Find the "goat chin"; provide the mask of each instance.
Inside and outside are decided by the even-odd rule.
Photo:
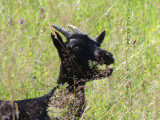
[[[86,34],[74,26],[69,24],[69,28],[73,30],[71,31],[58,25],[52,25],[51,28],[52,31],[51,36],[54,45],[58,52],[61,62],[59,77],[57,82],[57,86],[52,89],[49,93],[40,97],[30,99],[14,101],[13,102],[7,101],[0,101],[0,120],[11,120],[15,119],[22,120],[46,120],[53,119],[51,120],[66,119],[79,119],[84,111],[85,107],[85,94],[84,90],[86,81],[89,81],[110,76],[114,70],[107,65],[114,63],[113,55],[109,52],[100,48],[105,36],[105,31],[104,31],[94,39],[91,38]],[[61,36],[53,30],[55,29],[61,33],[66,37],[67,41],[64,43]],[[97,68],[97,64],[104,64],[105,67],[101,69]],[[92,60],[97,62],[90,63],[88,62]]]

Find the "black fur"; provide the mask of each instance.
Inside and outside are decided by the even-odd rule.
[[[84,102],[85,98],[84,87],[87,81],[89,81],[95,79],[106,77],[111,75],[112,71],[113,70],[107,67],[106,70],[99,70],[95,68],[97,64],[104,64],[108,65],[114,63],[113,55],[109,52],[100,48],[101,43],[102,43],[105,36],[105,31],[103,31],[97,38],[93,39],[89,37],[85,34],[74,34],[68,38],[66,43],[64,43],[60,35],[56,32],[57,38],[53,35],[51,33],[51,37],[61,59],[61,63],[59,77],[57,83],[57,87],[53,88],[53,90],[47,94],[43,96],[37,98],[22,100],[14,101],[14,107],[13,111],[11,105],[10,101],[0,101],[0,120],[9,120],[13,119],[13,114],[17,120],[17,114],[18,114],[18,119],[21,120],[48,120],[50,119],[47,113],[48,106],[49,107],[59,107],[59,108],[65,104],[63,103],[69,99],[65,99],[69,96],[74,95],[74,107],[75,111],[73,113],[72,107],[69,113],[68,111],[64,116],[66,117],[58,118],[52,118],[55,119],[71,119],[73,115],[77,117],[75,118],[80,118],[84,110],[85,105]],[[66,83],[69,85],[66,88],[66,93],[58,99],[54,101],[53,102],[50,98],[54,96],[56,96],[55,91],[55,90],[60,87],[58,86],[63,84]],[[95,61],[96,64],[91,67],[90,65],[89,67],[89,61]],[[18,113],[17,113],[16,109],[15,105],[19,106],[18,107]],[[70,104],[69,102],[66,103]],[[58,105],[56,104],[61,103]]]

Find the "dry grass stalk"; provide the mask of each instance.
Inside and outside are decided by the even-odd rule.
[[[50,23],[49,22],[50,29],[52,33],[55,37],[57,39],[58,39],[54,29]]]
[[[14,96],[12,82],[11,72],[11,68],[12,67],[8,66],[7,69],[8,83],[10,95],[10,100],[12,108],[12,114],[14,111],[14,97],[12,96]],[[13,113],[13,120],[15,120],[15,117]]]
[[[157,105],[158,107],[159,94],[158,95],[159,91],[156,91],[155,96],[154,107],[153,108],[154,112],[153,114],[154,118],[156,117],[157,107],[158,109]]]
[[[16,113],[17,120],[19,119],[19,114],[18,107],[17,103],[15,103]]]

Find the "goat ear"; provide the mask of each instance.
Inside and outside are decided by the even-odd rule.
[[[105,35],[105,29],[99,36],[95,38],[95,41],[99,44],[101,44],[103,42]]]
[[[56,32],[55,31],[56,36],[51,33],[51,36],[53,43],[55,46],[59,54],[60,58],[62,58],[64,52],[65,46],[65,45],[60,35]]]

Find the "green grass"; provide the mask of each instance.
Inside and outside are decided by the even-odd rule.
[[[87,108],[85,114],[85,120],[93,119],[98,120],[121,119],[128,120],[147,119],[145,120],[153,119],[157,120],[160,116],[160,54],[160,17],[159,13],[160,9],[160,0],[140,0],[130,1],[129,11],[130,15],[127,14],[127,1],[123,0],[115,1],[117,0],[80,0],[70,0],[66,1],[62,0],[27,0],[15,0],[1,1],[0,2],[0,72],[0,99],[6,100],[10,99],[11,84],[12,84],[14,92],[13,96],[15,100],[31,98],[40,96],[48,92],[56,85],[56,81],[58,77],[60,61],[57,52],[52,43],[50,35],[49,23],[67,27],[68,24],[72,24],[76,26],[93,37],[97,36],[102,30],[106,29],[106,37],[102,47],[113,53],[115,59],[114,68],[114,72],[110,78],[91,82],[86,85],[86,104]],[[129,44],[126,44],[127,26],[129,27],[131,39],[129,39]],[[44,7],[45,12],[45,16],[43,17],[40,10],[41,6]],[[130,20],[130,24],[128,26],[126,22]]]

